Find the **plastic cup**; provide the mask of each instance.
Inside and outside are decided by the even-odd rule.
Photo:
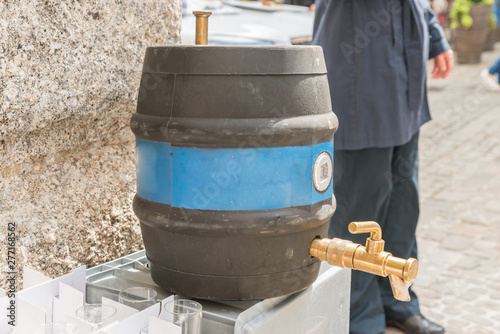
[[[49,324],[45,324],[37,328],[33,333],[34,334],[77,334],[81,333],[81,329],[74,324],[72,323],[53,323]]]
[[[77,309],[76,313],[79,318],[88,323],[93,325],[96,329],[103,325],[103,322],[115,315],[118,310],[114,307],[109,305],[95,304],[88,304],[84,306]]]
[[[118,298],[120,303],[141,311],[157,303],[157,293],[154,289],[143,287],[134,287],[125,289],[120,292]]]
[[[181,334],[201,334],[202,308],[201,304],[195,301],[186,299],[178,299],[166,303],[164,307],[164,311],[171,322],[181,327],[182,329]]]

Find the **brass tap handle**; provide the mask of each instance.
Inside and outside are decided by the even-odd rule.
[[[314,239],[309,250],[311,256],[318,257],[321,261],[326,261],[331,265],[358,270],[385,277],[388,276],[393,290],[394,297],[399,300],[406,301],[410,300],[408,289],[415,279],[418,272],[418,262],[415,258],[404,259],[392,256],[391,253],[383,251],[384,246],[384,242],[381,238],[381,230],[378,224],[374,222],[357,222],[349,224],[349,230],[353,233],[371,233],[371,237],[367,239],[367,243],[366,247],[349,241],[336,238],[332,239]]]
[[[385,243],[382,239],[382,232],[379,224],[370,220],[369,222],[351,222],[348,227],[349,231],[354,234],[366,233],[370,233],[370,237],[366,241],[366,249],[369,254],[377,254],[383,252]]]
[[[196,17],[196,31],[195,44],[198,45],[207,45],[208,43],[208,17],[213,13],[209,11],[194,11],[193,13]]]
[[[382,232],[379,224],[373,221],[368,221],[366,222],[351,222],[348,227],[350,233],[354,234],[365,233],[370,233],[370,238],[373,240],[382,240]]]

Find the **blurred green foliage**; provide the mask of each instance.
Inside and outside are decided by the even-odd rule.
[[[480,6],[484,5],[491,6],[494,4],[494,0],[454,0],[452,8],[450,12],[450,18],[451,20],[450,27],[454,29],[459,27],[461,25],[462,27],[467,29],[471,27],[473,23],[473,19],[470,14],[471,8],[474,6]],[[493,14],[491,14],[490,19],[490,26],[495,24]]]

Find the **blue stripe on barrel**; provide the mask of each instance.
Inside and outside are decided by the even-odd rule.
[[[333,141],[308,146],[241,148],[195,148],[171,146],[170,143],[150,141],[136,138],[138,160],[137,169],[137,192],[140,197],[150,201],[186,209],[235,211],[244,210],[264,210],[311,205],[332,198],[332,183],[326,191],[320,193],[315,189],[312,178],[314,162],[319,154],[325,151],[333,157]]]

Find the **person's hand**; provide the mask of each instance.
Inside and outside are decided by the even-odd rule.
[[[314,12],[315,10],[315,5],[316,7],[315,3],[312,3],[309,7],[309,11],[310,11]]]
[[[452,69],[454,64],[453,55],[453,51],[450,49],[434,57],[434,67],[431,73],[432,79],[446,78]]]

